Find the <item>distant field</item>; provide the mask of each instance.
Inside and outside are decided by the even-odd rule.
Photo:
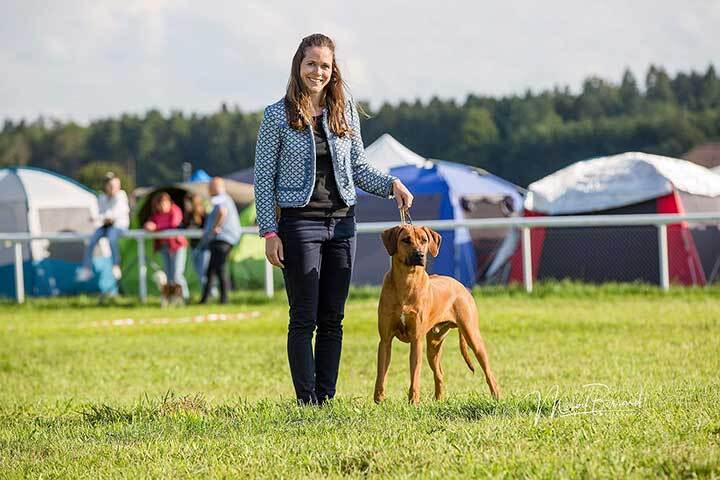
[[[448,400],[432,402],[432,374],[423,362],[422,405],[416,408],[405,404],[408,381],[408,346],[395,341],[388,383],[390,401],[378,407],[372,401],[377,340],[375,312],[378,290],[354,289],[347,311],[338,400],[328,408],[299,408],[294,405],[285,351],[287,308],[282,298],[267,302],[260,293],[236,294],[232,306],[160,310],[155,302],[145,307],[124,299],[111,306],[98,306],[93,298],[34,300],[22,307],[0,302],[0,478],[274,477],[531,477],[535,478],[720,477],[720,289],[678,289],[664,294],[651,287],[615,285],[600,287],[566,284],[541,285],[531,297],[518,290],[488,290],[476,294],[483,333],[504,398],[493,403],[481,375],[471,375],[458,352],[456,331],[451,333],[443,354]]]

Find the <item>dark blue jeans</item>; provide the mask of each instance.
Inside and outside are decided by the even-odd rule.
[[[289,322],[287,348],[291,373],[298,403],[322,403],[335,395],[342,345],[344,309],[349,288],[356,243],[354,217],[320,219],[284,218],[280,219],[278,233],[283,243],[284,257],[284,267],[283,272],[289,304]],[[315,350],[313,356],[312,337],[316,329]]]

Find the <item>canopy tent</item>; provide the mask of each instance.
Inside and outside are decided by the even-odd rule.
[[[50,171],[34,168],[21,167],[0,169],[0,231],[17,233],[44,234],[67,232],[92,233],[95,228],[93,219],[98,217],[98,200],[94,192],[75,181]],[[25,292],[40,296],[112,291],[116,286],[112,273],[112,262],[107,256],[110,250],[102,244],[96,252],[104,254],[93,259],[96,276],[87,282],[77,282],[75,278],[76,269],[81,264],[84,251],[84,242],[55,242],[44,240],[23,243],[23,263]],[[0,244],[0,295],[15,296],[14,270],[14,253],[12,247]]]
[[[720,211],[720,176],[705,168],[683,160],[637,152],[621,154],[578,162],[531,184],[525,202],[525,216],[651,213],[680,213]],[[592,282],[636,280],[659,283],[657,229],[652,226],[629,227],[533,229],[531,235],[533,277],[537,279],[554,278],[569,278]],[[674,283],[703,285],[716,278],[720,256],[720,233],[715,225],[682,223],[667,227],[670,277]],[[512,261],[511,281],[522,281],[521,253],[517,250]]]
[[[446,161],[424,159],[398,142],[386,133],[366,149],[369,164],[388,170],[403,181],[416,198],[410,213],[416,223],[426,220],[501,217],[516,215],[520,211],[522,204],[521,189],[509,182],[482,170]],[[438,257],[432,260],[428,267],[430,272],[454,277],[469,287],[493,274],[508,260],[513,248],[503,248],[503,244],[516,241],[507,229],[479,230],[470,231],[466,228],[457,228],[453,230],[438,231],[442,236],[442,242]],[[380,284],[388,265],[388,259],[379,234],[358,234],[356,259],[352,281],[357,284]],[[398,221],[399,217],[395,202],[379,198],[358,190],[358,203],[356,209],[356,217],[359,222]],[[506,252],[504,258],[498,257],[498,252]]]

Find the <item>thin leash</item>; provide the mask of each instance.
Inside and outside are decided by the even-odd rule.
[[[407,208],[401,208],[399,209],[400,217],[400,225],[412,225],[412,219]]]

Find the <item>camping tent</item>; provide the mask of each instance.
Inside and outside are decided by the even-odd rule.
[[[517,214],[521,210],[522,196],[519,187],[482,170],[451,162],[425,159],[405,147],[386,133],[366,149],[369,163],[400,178],[416,198],[410,213],[416,223],[426,220],[501,217]],[[514,249],[501,248],[504,243],[512,240],[505,229],[469,231],[466,227],[439,232],[443,238],[439,254],[428,267],[429,272],[453,276],[468,287],[483,279],[503,261],[496,255],[500,251],[507,251],[511,254]],[[380,284],[388,265],[388,258],[377,233],[358,235],[356,257],[352,282],[358,284]],[[356,217],[359,222],[398,221],[399,217],[395,202],[373,196],[359,191]]]
[[[92,219],[98,216],[98,202],[95,193],[75,181],[52,172],[35,168],[24,167],[0,169],[0,231],[18,233],[44,234],[66,232],[91,233],[95,227]],[[111,260],[105,256],[94,258],[95,277],[87,282],[76,282],[75,272],[82,260],[85,242],[51,242],[44,239],[23,243],[24,280],[26,292],[32,295],[49,295],[72,294],[84,292],[108,292],[116,288],[111,269]],[[0,295],[15,296],[14,272],[14,255],[12,249],[0,244]]]
[[[525,216],[667,213],[720,212],[720,177],[705,168],[683,160],[635,152],[576,162],[530,185],[525,202]],[[592,282],[617,281],[644,281],[659,284],[658,240],[657,229],[653,226],[628,227],[534,228],[531,233],[533,277],[537,279],[558,279],[569,278]],[[668,226],[668,257],[671,282],[689,285],[702,285],[716,278],[720,256],[720,233],[715,225],[683,223]],[[512,260],[511,281],[522,281],[521,252],[517,250]]]

